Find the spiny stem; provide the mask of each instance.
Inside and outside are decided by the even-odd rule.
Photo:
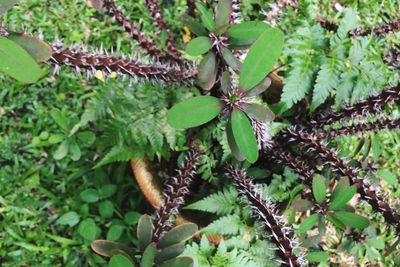
[[[171,227],[170,216],[175,215],[179,212],[180,207],[185,204],[185,198],[190,192],[190,185],[192,184],[193,178],[196,172],[197,167],[199,158],[202,153],[199,149],[193,149],[187,156],[183,168],[177,171],[177,175],[166,181],[165,188],[163,193],[165,198],[165,202],[164,203],[157,212],[154,227],[153,242],[157,242],[167,230]]]
[[[166,48],[170,54],[175,60],[180,61],[180,55],[177,48],[175,46],[172,42],[173,38],[173,37],[166,24],[163,17],[161,8],[160,7],[157,0],[146,0],[146,4],[153,18],[154,25],[158,28],[160,32],[166,32],[167,34],[167,43]]]
[[[400,128],[400,119],[393,120],[389,119],[384,119],[382,120],[378,120],[374,122],[365,123],[348,126],[344,126],[340,128],[336,129],[323,130],[323,131],[315,133],[318,137],[322,139],[327,138],[332,138],[336,137],[340,135],[349,135],[361,132],[371,131],[375,132],[382,129],[386,129],[391,130],[391,129]]]
[[[331,167],[334,171],[340,175],[349,177],[351,183],[355,185],[359,194],[361,195],[361,198],[371,205],[374,211],[381,214],[384,218],[387,224],[394,226],[397,233],[400,233],[400,218],[395,209],[391,208],[386,200],[378,196],[376,192],[373,188],[366,185],[363,178],[358,176],[359,170],[356,168],[351,168],[346,161],[337,156],[337,154],[325,146],[317,136],[311,134],[305,133],[303,129],[296,127],[282,130],[280,137],[283,140],[289,143],[298,145],[302,150],[314,153],[320,159],[324,160],[325,164]]]
[[[53,51],[52,56],[48,63],[55,65],[64,65],[79,69],[96,70],[100,70],[109,74],[110,73],[114,72],[118,74],[131,76],[135,78],[139,77],[155,80],[181,82],[190,81],[195,76],[197,71],[189,68],[183,69],[177,65],[171,67],[159,64],[160,65],[153,65],[143,64],[134,60],[128,60],[111,56],[104,56],[90,53],[80,52],[73,49],[64,48],[62,45],[53,45],[52,48]]]
[[[271,238],[277,247],[278,248],[277,253],[284,263],[283,266],[292,266],[296,267],[301,266],[301,259],[296,256],[293,251],[294,250],[293,241],[288,236],[289,232],[287,227],[284,228],[280,217],[275,214],[274,208],[270,202],[263,198],[256,187],[248,177],[244,170],[236,168],[229,164],[227,168],[228,173],[232,178],[236,187],[237,187],[239,194],[247,200],[248,204],[251,208],[254,216],[258,218],[262,223],[264,228],[271,233]]]
[[[327,114],[320,113],[310,118],[309,116],[301,126],[311,129],[323,128],[325,125],[329,125],[336,122],[346,119],[354,117],[358,115],[365,115],[377,113],[381,112],[381,111],[384,106],[393,102],[397,102],[400,103],[400,83],[398,85],[385,90],[380,93],[380,94],[372,96],[365,100],[361,101],[357,103],[352,106],[347,106],[343,107],[341,111],[337,112],[331,112]]]

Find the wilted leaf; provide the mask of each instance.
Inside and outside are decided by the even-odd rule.
[[[198,69],[198,75],[197,75],[199,86],[205,90],[210,90],[214,85],[216,81],[217,73],[217,66],[216,57],[214,53],[215,52],[209,51],[204,57],[200,63]]]
[[[3,72],[17,80],[24,83],[34,83],[40,78],[42,73],[39,67],[33,58],[21,47],[16,43],[4,37],[0,37],[0,71]]]
[[[350,212],[344,211],[337,211],[336,213],[335,211],[335,216],[347,226],[354,228],[361,229],[363,229],[369,226],[369,220],[364,217],[361,216]]]
[[[187,45],[186,49],[186,53],[192,56],[198,56],[203,54],[207,52],[212,48],[212,44],[211,40],[208,37],[202,36],[191,40]]]
[[[319,203],[321,203],[325,201],[326,197],[326,191],[327,189],[325,183],[325,179],[323,176],[319,175],[314,175],[312,183],[312,192],[316,201]]]
[[[50,58],[52,54],[52,50],[50,46],[48,44],[41,40],[32,36],[16,34],[14,33],[6,37],[9,39],[15,42],[25,49],[28,53],[34,60],[38,62],[42,62],[46,61]]]
[[[222,106],[219,99],[211,96],[198,96],[177,104],[170,109],[167,114],[167,120],[170,125],[175,128],[189,128],[198,126],[204,124],[208,122],[214,118],[221,112]]]
[[[270,28],[263,33],[259,38],[251,47],[244,61],[240,75],[239,87],[246,91],[250,90],[264,79],[272,69],[274,65],[277,61],[282,51],[284,42],[284,37],[283,33],[279,30],[275,28]]]
[[[91,247],[94,252],[102,256],[109,257],[111,257],[118,254],[120,252],[118,251],[123,251],[127,254],[130,255],[134,255],[135,253],[135,249],[129,247],[123,244],[117,242],[105,240],[96,240],[91,243]]]
[[[162,249],[175,244],[183,242],[189,239],[197,232],[198,228],[196,224],[192,223],[186,223],[175,227],[166,233],[157,243],[158,248]]]
[[[270,110],[266,107],[256,103],[244,103],[242,106],[243,111],[250,117],[256,120],[258,120],[262,122],[266,122],[273,121],[275,118],[275,114]]]
[[[240,110],[237,109],[232,112],[231,119],[231,123],[234,139],[239,149],[241,154],[251,163],[257,162],[258,157],[258,146],[256,138],[254,134],[252,126],[249,120],[245,114]]]
[[[271,27],[264,22],[248,21],[250,22],[245,22],[231,26],[228,30],[227,33],[229,39],[229,43],[232,47],[237,48],[243,48],[249,46],[255,42],[259,37],[263,33]]]
[[[89,0],[89,1],[96,10],[99,11],[103,8],[104,2],[103,0]]]

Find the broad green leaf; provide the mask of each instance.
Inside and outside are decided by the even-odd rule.
[[[216,8],[215,23],[215,25],[217,28],[222,26],[228,24],[230,20],[232,9],[232,1],[230,0],[220,0]]]
[[[183,19],[183,23],[188,27],[191,32],[198,36],[208,36],[208,34],[206,30],[203,25],[202,25],[192,17],[186,15]]]
[[[346,189],[350,187],[350,183],[348,178],[346,177],[342,177],[336,185],[332,193],[331,198],[331,202],[335,200],[339,194],[342,194]]]
[[[156,252],[157,251],[154,243],[148,245],[144,252],[140,263],[140,267],[152,267],[153,265]]]
[[[339,194],[335,195],[335,197],[330,204],[329,207],[330,210],[336,210],[340,209],[346,205],[352,198],[355,195],[357,191],[356,187],[354,185],[344,190]]]
[[[216,81],[217,75],[217,64],[215,52],[209,51],[203,58],[199,65],[198,70],[197,79],[198,77],[198,83],[201,88],[205,90],[210,90],[214,85]]]
[[[25,49],[28,53],[35,61],[39,62],[43,62],[48,60],[52,55],[52,50],[50,46],[43,41],[39,39],[32,36],[24,35],[13,33],[6,37],[9,39],[15,42]]]
[[[96,240],[91,243],[91,247],[94,252],[102,256],[107,257],[111,257],[118,254],[121,250],[122,251],[129,255],[134,255],[135,253],[135,249],[129,247],[121,243],[105,240]]]
[[[96,138],[96,136],[93,132],[89,131],[85,131],[77,134],[77,138],[86,145],[90,145],[93,144]]]
[[[343,222],[342,222],[337,218],[333,216],[335,215],[326,214],[326,219],[329,221],[337,227],[343,230],[345,230],[346,227]]]
[[[305,258],[309,261],[312,262],[324,262],[328,261],[329,257],[329,256],[328,252],[325,252],[322,251],[318,252],[311,252],[307,253]]]
[[[176,257],[180,255],[185,249],[185,244],[181,243],[180,244],[176,244],[163,249],[157,252],[155,258],[155,262],[158,263],[158,264]]]
[[[231,121],[229,120],[226,125],[226,129],[227,137],[228,144],[233,155],[236,159],[240,161],[244,161],[245,159],[245,158],[240,151],[236,142],[234,138],[233,132],[232,130]]]
[[[120,255],[115,255],[113,256],[112,256],[109,263],[109,267],[134,267],[134,263],[128,258],[126,256]]]
[[[21,47],[16,43],[4,37],[0,37],[0,71],[3,72],[17,80],[24,83],[34,83],[40,78],[42,74],[41,70],[33,58]]]
[[[215,24],[212,11],[206,8],[202,3],[198,2],[195,3],[195,4],[201,15],[201,17],[200,15],[203,25],[210,31],[211,31],[215,28]]]
[[[241,154],[246,158],[246,160],[252,163],[256,162],[258,158],[258,146],[256,138],[251,124],[245,113],[237,109],[232,112],[231,118],[231,122],[234,139],[239,149]]]
[[[384,249],[385,247],[385,241],[382,239],[374,238],[376,239],[373,238],[369,239],[368,239],[367,243],[368,245],[377,249]]]
[[[207,123],[218,115],[222,109],[222,105],[219,99],[211,96],[198,96],[177,104],[170,109],[167,114],[167,120],[170,125],[175,128],[189,128],[198,126]]]
[[[275,119],[275,115],[271,110],[264,106],[256,103],[244,103],[242,106],[243,111],[250,117],[256,120],[263,122],[267,122],[272,121]]]
[[[198,230],[198,228],[196,224],[192,223],[186,223],[175,227],[166,233],[157,243],[157,247],[161,249],[165,248],[172,245],[183,242],[191,238]]]
[[[229,39],[229,43],[232,47],[237,48],[243,48],[249,46],[255,42],[259,36],[271,27],[264,22],[248,21],[250,22],[245,22],[231,26],[228,30],[227,33]]]
[[[227,94],[231,87],[231,84],[229,71],[226,71],[222,73],[220,82],[221,84],[221,89],[224,94]]]
[[[106,200],[102,202],[98,205],[99,213],[103,218],[111,218],[114,212],[114,207],[113,202],[110,201],[110,200]]]
[[[14,6],[18,1],[16,0],[0,0],[0,16],[2,15]]]
[[[151,243],[153,232],[153,223],[151,217],[147,215],[142,215],[139,221],[137,229],[137,237],[139,242],[139,246],[142,251]]]
[[[244,61],[240,75],[239,87],[246,91],[250,90],[264,79],[272,69],[279,57],[282,51],[284,43],[284,35],[279,29],[275,28],[271,28],[266,30],[251,47]]]
[[[192,56],[198,56],[203,54],[207,52],[212,48],[212,44],[211,40],[208,37],[202,36],[191,40],[187,45],[186,49],[186,53]]]
[[[79,146],[76,142],[75,140],[69,140],[68,144],[69,146],[69,150],[71,159],[74,161],[76,161],[80,159],[81,155],[81,151]]]
[[[58,147],[56,151],[53,156],[53,157],[55,160],[59,160],[65,157],[68,153],[69,146],[68,145],[68,141],[66,140],[64,140]]]
[[[99,199],[99,195],[97,190],[92,188],[90,188],[85,190],[80,193],[80,198],[85,202],[90,203],[94,203],[98,201]]]
[[[96,224],[94,220],[90,218],[87,218],[81,222],[78,228],[78,233],[85,239],[89,241],[92,241],[96,239],[100,233],[100,229],[96,226]]]
[[[68,225],[72,227],[79,223],[80,219],[80,216],[74,211],[70,211],[61,216],[57,221],[58,224],[63,225]]]
[[[235,57],[229,49],[223,47],[221,50],[222,55],[224,60],[228,66],[232,68],[233,70],[237,72],[240,71],[242,65],[240,61]]]
[[[354,228],[361,229],[363,229],[369,226],[369,220],[364,217],[361,216],[350,212],[344,211],[337,211],[336,213],[335,211],[335,216],[347,226]]]
[[[389,184],[393,186],[397,186],[398,184],[398,180],[396,176],[392,173],[388,171],[380,170],[377,173],[378,176],[384,180]]]
[[[112,196],[117,190],[117,186],[114,184],[107,184],[103,186],[99,189],[99,194],[101,198],[108,198]]]
[[[299,225],[299,229],[298,229],[301,233],[305,233],[312,229],[318,222],[319,218],[319,215],[317,214],[313,214],[309,216],[309,217],[302,221],[303,222]]]
[[[262,93],[268,89],[271,85],[272,82],[270,78],[268,77],[266,77],[266,78],[250,90],[245,93],[246,96],[250,97],[258,95]]]
[[[68,126],[68,119],[63,113],[63,112],[57,109],[52,109],[50,112],[51,117],[52,117],[57,124],[65,131],[68,131],[69,127]]]
[[[192,258],[188,257],[179,257],[177,258],[163,262],[160,266],[161,267],[193,267],[194,263]]]
[[[122,235],[125,228],[123,225],[120,225],[116,224],[111,226],[107,233],[107,240],[115,241],[119,239],[120,239],[121,235]]]
[[[312,192],[316,201],[319,203],[321,203],[325,201],[326,197],[326,191],[327,189],[325,183],[325,179],[323,176],[319,175],[314,175],[312,183]]]
[[[292,209],[295,211],[300,212],[304,212],[312,208],[314,205],[311,201],[303,199],[301,199],[294,201],[292,204]]]

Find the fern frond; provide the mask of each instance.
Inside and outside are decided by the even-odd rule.
[[[211,223],[206,227],[201,230],[202,233],[212,234],[227,235],[237,235],[242,228],[242,230],[246,227],[245,225],[241,220],[241,218],[237,215],[226,215],[216,220]]]
[[[97,168],[110,163],[117,162],[126,162],[135,157],[135,155],[130,148],[122,146],[121,147],[115,146],[114,146],[95,166],[94,168]]]

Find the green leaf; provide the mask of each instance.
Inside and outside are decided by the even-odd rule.
[[[203,57],[203,58],[199,65],[198,70],[197,79],[198,77],[198,83],[201,88],[205,90],[210,90],[214,85],[216,81],[217,75],[217,67],[216,56],[214,52],[210,51]]]
[[[94,252],[102,256],[107,257],[111,257],[118,254],[119,251],[122,251],[129,255],[134,255],[135,253],[135,249],[129,247],[121,243],[105,240],[96,240],[91,243],[91,247]]]
[[[201,15],[201,17],[200,15],[203,25],[210,31],[212,31],[215,27],[215,23],[213,18],[213,14],[211,10],[207,9],[202,3],[196,2],[195,4]]]
[[[158,264],[176,257],[180,255],[185,249],[185,244],[181,243],[180,244],[176,244],[168,247],[157,252],[155,258],[155,262]]]
[[[140,263],[140,267],[152,267],[153,265],[156,252],[157,251],[154,244],[153,243],[149,245],[148,245],[144,252]]]
[[[295,211],[300,212],[304,212],[312,208],[314,205],[311,201],[303,199],[301,199],[294,201],[292,204],[292,209]]]
[[[248,97],[256,96],[262,93],[267,90],[270,86],[272,82],[270,78],[268,77],[266,77],[266,78],[249,91],[245,92],[245,95]]]
[[[331,198],[331,202],[335,200],[339,194],[342,194],[346,189],[350,187],[350,183],[348,178],[346,177],[342,177],[335,187],[332,193]]]
[[[350,187],[345,189],[342,193],[335,195],[335,197],[330,204],[329,207],[330,210],[337,210],[345,206],[353,197],[356,194],[357,190],[355,186],[354,185]]]
[[[32,57],[21,47],[16,43],[4,37],[0,36],[0,71],[3,72],[17,80],[24,83],[33,83],[37,81],[42,75],[42,71]]]
[[[254,134],[252,126],[249,120],[245,114],[241,110],[235,109],[232,113],[231,118],[231,122],[234,139],[239,149],[241,154],[251,163],[257,162],[258,157],[258,146],[256,138]]]
[[[218,3],[217,8],[216,6],[215,24],[217,28],[222,26],[228,24],[230,20],[232,9],[232,1],[230,0],[220,0]]]
[[[167,114],[167,120],[170,125],[175,128],[189,128],[198,126],[206,123],[213,119],[221,112],[222,106],[219,99],[211,96],[198,96],[177,104],[170,109]]]
[[[186,53],[192,56],[198,56],[203,54],[207,52],[212,48],[212,44],[211,40],[208,37],[202,36],[191,40],[187,45],[186,49]]]
[[[375,162],[377,162],[382,152],[381,146],[381,142],[379,134],[375,134],[373,139],[372,142],[373,160]]]
[[[112,196],[117,190],[117,186],[114,184],[107,184],[103,186],[99,189],[99,194],[101,198],[108,198]]]
[[[115,241],[119,239],[120,239],[121,235],[122,235],[125,228],[124,226],[120,225],[112,225],[108,231],[107,234],[107,240]]]
[[[274,28],[270,28],[263,33],[259,38],[251,47],[249,51],[243,64],[242,70],[240,76],[239,87],[246,91],[251,89],[263,80],[272,69],[274,65],[277,61],[282,51],[284,43],[284,36],[282,32],[278,29]]]
[[[388,171],[380,170],[377,173],[378,176],[384,180],[389,184],[393,186],[397,186],[398,185],[398,181],[396,175]]]
[[[16,0],[0,0],[0,16],[2,15],[14,6],[18,1]]]
[[[11,33],[7,38],[15,42],[25,49],[28,53],[35,61],[39,62],[43,62],[48,60],[52,55],[52,50],[50,46],[43,41],[39,39],[32,36],[24,35],[13,33]]]
[[[198,230],[198,228],[196,224],[192,223],[186,223],[175,227],[166,233],[157,243],[157,247],[162,249],[175,244],[183,242],[191,238]]]
[[[160,266],[161,267],[193,267],[194,263],[192,258],[188,257],[180,257],[178,258],[177,258],[163,262]]]
[[[69,129],[68,123],[68,119],[63,113],[63,112],[57,109],[52,109],[50,112],[50,114],[53,119],[64,131],[68,131]]]
[[[368,245],[377,249],[384,249],[385,247],[385,241],[382,239],[375,238],[377,239],[372,238],[370,239],[368,239],[367,243]]]
[[[337,211],[336,213],[335,211],[335,216],[347,226],[354,228],[361,229],[363,229],[369,226],[369,220],[364,217],[361,216],[350,212],[344,211]]]
[[[321,251],[319,252],[309,252],[306,256],[305,258],[309,261],[312,262],[327,262],[329,258],[329,254],[327,252],[323,252]]]
[[[326,191],[327,189],[325,183],[325,179],[323,176],[319,175],[314,175],[312,183],[312,190],[315,200],[319,203],[321,203],[325,201],[326,197]]]
[[[113,256],[112,256],[109,263],[109,267],[134,267],[134,263],[128,258],[126,256],[120,255],[115,255]]]
[[[343,230],[345,230],[346,226],[345,227],[344,223],[334,216],[329,214],[326,214],[326,219],[332,223],[334,225],[339,228]]]
[[[111,218],[114,212],[114,207],[113,203],[109,200],[108,200],[101,202],[98,207],[100,216],[104,218]]]
[[[59,145],[56,151],[53,156],[54,159],[56,160],[60,160],[65,157],[68,153],[69,145],[67,140],[65,140]]]
[[[100,230],[96,225],[94,220],[90,218],[87,218],[81,222],[78,228],[78,233],[85,239],[89,241],[92,241],[96,239],[100,232]]]
[[[80,193],[80,198],[85,202],[90,203],[94,203],[98,201],[99,199],[99,195],[97,190],[95,189],[90,188],[85,190]]]
[[[249,46],[255,42],[259,37],[263,33],[271,27],[264,22],[248,21],[250,22],[245,22],[231,26],[228,30],[227,33],[229,39],[229,43],[232,47],[237,48],[243,48]]]
[[[298,229],[301,233],[305,233],[312,229],[318,222],[319,218],[318,214],[313,214],[309,216],[309,217],[302,221],[303,222],[299,225],[299,229]]]
[[[77,138],[86,145],[90,145],[93,144],[96,138],[96,136],[93,132],[89,131],[85,131],[77,134]]]
[[[244,103],[242,106],[243,111],[250,117],[256,120],[263,122],[267,122],[272,121],[275,119],[275,115],[271,110],[266,107],[256,103]]]
[[[240,161],[244,161],[245,159],[245,158],[240,151],[238,146],[235,140],[232,129],[231,121],[229,119],[226,125],[226,131],[228,144],[231,151],[231,152],[236,159]]]
[[[68,144],[69,148],[70,156],[73,161],[76,161],[80,159],[81,155],[81,151],[78,145],[75,140],[69,140]]]
[[[223,47],[222,49],[221,47],[221,52],[224,60],[228,66],[232,68],[233,70],[237,72],[240,71],[240,70],[242,66],[241,62],[235,57],[229,49]]]
[[[222,73],[221,78],[221,89],[224,94],[227,94],[231,87],[231,84],[229,71],[226,71]]]
[[[139,243],[139,246],[142,251],[151,243],[153,232],[153,223],[151,217],[147,215],[142,215],[139,221],[137,229],[137,235]]]
[[[193,18],[187,15],[183,17],[183,23],[188,27],[191,32],[198,36],[208,36],[208,34],[205,28],[197,21]]]
[[[79,223],[80,219],[80,217],[76,212],[72,211],[70,212],[68,212],[61,216],[57,221],[58,224],[63,225],[68,225],[72,227]]]

